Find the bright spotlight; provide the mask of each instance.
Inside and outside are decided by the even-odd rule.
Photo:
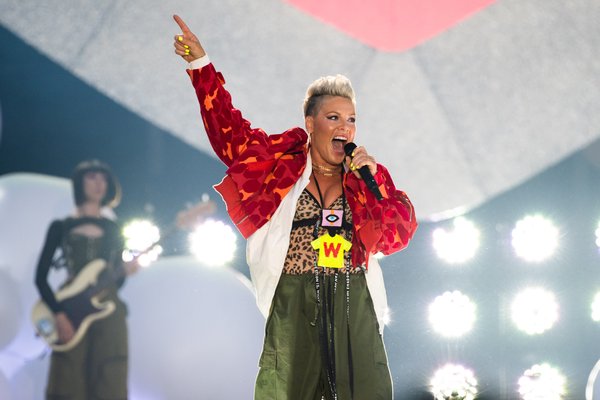
[[[529,262],[540,262],[546,259],[552,255],[558,245],[559,232],[557,227],[549,220],[537,214],[532,216],[527,216],[517,222],[515,227],[512,232],[512,244],[515,251],[518,256]]]
[[[470,221],[462,217],[458,217],[453,220],[453,231],[447,231],[442,228],[437,228],[433,233],[433,245],[439,257],[449,263],[455,264],[464,262],[472,258],[475,254],[480,244],[480,233],[476,226]]]
[[[537,364],[525,371],[523,375],[519,378],[518,385],[518,390],[522,400],[561,400],[566,393],[566,378],[555,368],[545,363],[541,364]]]
[[[430,382],[430,390],[436,400],[473,400],[477,394],[477,381],[472,371],[460,365],[454,364],[448,364],[437,370]]]
[[[542,288],[528,288],[517,295],[512,304],[511,311],[513,321],[519,329],[530,335],[540,334],[553,327],[558,318],[558,312],[559,308],[555,298],[554,294]]]
[[[443,336],[455,338],[464,335],[472,329],[475,322],[476,305],[468,297],[457,290],[451,292],[446,292],[439,296],[429,305],[429,321],[436,332]]]
[[[225,264],[233,259],[236,251],[236,236],[230,226],[225,224],[221,221],[217,221],[212,219],[208,219],[198,226],[189,236],[189,242],[190,250],[197,259],[209,265],[216,266],[220,266]]]
[[[598,322],[600,322],[600,292],[595,295],[595,296],[591,306],[592,310],[592,320]]]
[[[598,248],[600,249],[600,223],[599,221],[597,227],[595,231],[596,240],[595,242]]]
[[[392,313],[390,308],[388,307],[385,308],[384,314],[382,319],[385,326],[389,326],[391,324],[392,320]]]
[[[447,291],[435,299],[429,306],[429,320],[436,332],[446,337],[459,337],[465,334],[471,330],[474,324],[476,317],[476,306],[467,296],[458,291]]]
[[[137,257],[139,265],[146,267],[156,260],[163,250],[161,246],[155,245],[160,239],[160,232],[158,228],[148,220],[133,220],[124,226],[123,231],[123,235],[125,239],[125,249],[122,256],[123,260],[127,262],[132,260]]]

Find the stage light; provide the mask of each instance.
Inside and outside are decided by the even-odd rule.
[[[433,246],[438,256],[447,262],[453,264],[465,262],[474,256],[480,244],[480,233],[476,226],[470,221],[463,217],[458,217],[453,220],[453,231],[447,231],[442,228],[435,229],[433,233]]]
[[[525,371],[523,375],[519,378],[518,385],[518,390],[522,400],[559,400],[563,399],[566,393],[566,378],[555,368],[546,363],[542,364],[537,364]]]
[[[600,249],[600,222],[598,222],[598,225],[595,231],[596,240],[595,242],[598,248]]]
[[[470,331],[474,324],[476,317],[476,306],[467,296],[458,291],[448,291],[437,297],[429,306],[429,320],[434,330],[443,336],[456,338],[462,336]]]
[[[552,221],[539,215],[531,215],[519,220],[512,232],[512,244],[515,251],[518,256],[529,262],[540,262],[546,259],[552,255],[558,246],[559,231]]]
[[[208,219],[198,226],[189,236],[189,242],[190,250],[198,260],[212,266],[221,266],[234,259],[236,248],[236,236],[230,226],[225,224],[221,221]]]
[[[382,320],[383,320],[384,326],[388,326],[391,324],[392,320],[391,315],[392,317],[392,313],[390,308],[388,307],[386,307]]]
[[[513,321],[518,328],[524,332],[530,335],[540,334],[552,328],[555,323],[558,319],[558,312],[559,308],[555,298],[554,294],[542,288],[528,288],[518,294],[512,304],[511,311]]]
[[[430,382],[430,390],[436,400],[473,400],[477,394],[477,381],[472,371],[460,365],[454,364],[448,364],[437,370]]]
[[[595,295],[595,296],[591,306],[592,310],[591,316],[593,321],[597,321],[596,322],[600,321],[600,292]]]
[[[127,262],[132,260],[137,257],[140,266],[146,267],[156,260],[163,250],[161,246],[155,244],[160,240],[160,232],[157,226],[147,220],[133,220],[124,226],[123,231],[123,235],[125,239],[125,249],[122,255],[122,259]],[[154,244],[155,246],[151,248]]]

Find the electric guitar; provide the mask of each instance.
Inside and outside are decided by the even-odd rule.
[[[86,264],[76,276],[55,293],[55,297],[68,317],[74,329],[74,335],[67,343],[60,342],[54,313],[41,299],[37,301],[32,310],[31,317],[37,335],[44,339],[53,350],[59,352],[71,350],[80,342],[93,322],[107,317],[113,313],[117,305],[111,300],[102,300],[107,288],[126,275],[124,267],[116,270],[109,265],[106,260],[98,258],[93,260]],[[216,206],[213,201],[202,201],[189,209],[179,212],[174,225],[165,236],[135,256],[134,260],[149,252],[163,240],[178,229],[191,229],[210,215],[215,214]]]

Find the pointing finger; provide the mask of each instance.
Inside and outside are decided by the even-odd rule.
[[[189,33],[191,33],[191,31],[184,21],[177,15],[174,15],[173,17],[175,21],[181,29],[184,34]]]

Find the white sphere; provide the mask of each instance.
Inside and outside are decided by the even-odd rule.
[[[14,374],[10,380],[10,385],[14,399],[25,400],[45,400],[45,390],[47,383],[47,379],[49,368],[50,355],[48,352],[47,356],[29,360]]]
[[[8,269],[15,280],[32,285],[37,262],[49,223],[56,218],[63,218],[74,210],[70,182],[66,179],[36,174],[17,173],[0,176],[0,219],[2,223],[0,227],[0,269]]]
[[[219,400],[252,398],[254,385],[264,332],[264,320],[255,303],[255,298],[249,287],[249,282],[244,276],[230,268],[217,268],[204,265],[191,258],[178,257],[159,259],[156,263],[129,279],[122,293],[129,309],[130,365],[130,391],[133,399],[193,399],[202,398]]]
[[[22,307],[21,307],[19,294],[14,281],[8,273],[0,270],[0,351],[10,343],[15,337],[19,329],[22,316]]]
[[[0,270],[9,274],[14,281],[21,307],[21,315],[19,328],[15,338],[4,350],[25,359],[35,358],[45,350],[45,344],[36,335],[29,318],[30,310],[39,297],[34,281],[35,271],[48,226],[53,219],[63,218],[74,210],[70,180],[50,176],[25,173],[16,173],[0,176],[0,247]]]
[[[14,398],[18,398],[12,396],[8,379],[5,377],[4,373],[1,368],[0,371],[0,399],[5,400],[10,400]]]

